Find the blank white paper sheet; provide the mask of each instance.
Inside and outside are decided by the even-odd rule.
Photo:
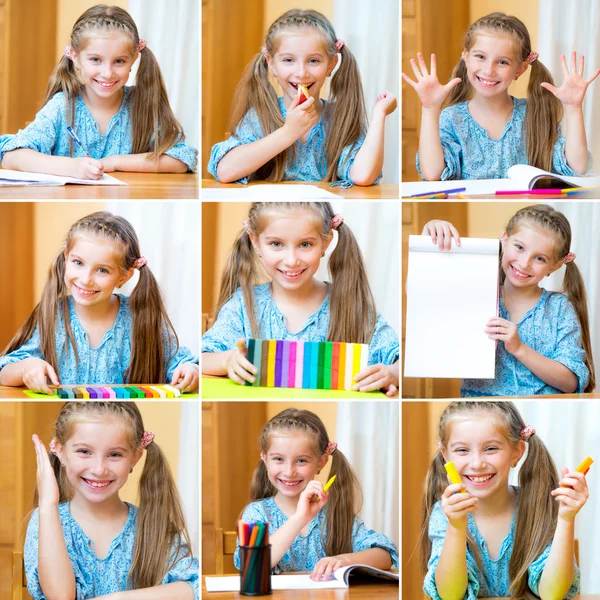
[[[500,244],[498,239],[461,238],[461,247],[456,247],[453,239],[451,250],[442,252],[431,240],[430,236],[410,235],[409,241],[408,274],[406,284],[407,306],[406,317],[405,376],[427,378],[493,379],[495,375],[495,341],[488,338],[484,331],[486,322],[498,313],[498,265]]]

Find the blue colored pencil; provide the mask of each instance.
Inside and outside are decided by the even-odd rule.
[[[69,126],[67,126],[67,130],[70,135],[74,141],[80,148],[84,154],[88,157],[92,157],[91,156],[87,151],[84,146],[75,133],[73,129]]]
[[[410,196],[412,198],[424,196],[432,196],[438,194],[444,193],[446,194],[457,193],[461,192],[466,191],[466,187],[461,187],[463,188],[458,188],[446,190],[441,190],[431,191]]]

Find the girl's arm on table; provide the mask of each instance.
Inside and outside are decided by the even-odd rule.
[[[35,357],[31,357],[17,362],[10,363],[2,368],[0,372],[0,385],[15,387],[25,386],[34,391],[39,391],[49,394],[54,394],[53,390],[47,385],[47,376],[54,385],[60,385],[57,375],[55,371],[50,364],[43,360]]]
[[[142,589],[117,592],[96,597],[96,600],[194,600],[195,597],[193,587],[188,582],[176,582]]]
[[[393,564],[392,559],[389,552],[382,548],[371,548],[366,550],[324,558],[318,561],[310,577],[313,581],[327,580],[334,571],[340,568],[353,565],[368,565],[383,570],[389,570]]]
[[[73,158],[44,154],[28,148],[20,148],[5,153],[2,166],[7,169],[78,178],[83,179],[99,179],[104,173],[102,162],[89,157]]]
[[[364,186],[370,185],[375,181],[382,169],[384,156],[384,143],[385,117],[395,111],[397,104],[396,98],[391,93],[386,91],[377,97],[377,101],[373,110],[372,119],[363,143],[355,158],[350,171],[350,179],[355,185]]]
[[[131,172],[173,173],[184,173],[188,171],[188,165],[182,161],[167,154],[163,154],[158,157],[158,161],[152,158],[151,154],[144,153],[140,154],[116,155],[106,157],[100,161],[104,167],[104,172],[112,172],[116,171]]]
[[[319,118],[316,112],[313,97],[299,105],[297,97],[287,110],[286,119],[284,125],[272,133],[256,141],[238,146],[227,152],[219,162],[217,168],[218,179],[222,183],[234,182],[253,173],[269,161],[292,145],[303,135],[318,123]]]
[[[221,352],[203,352],[202,357],[202,371],[204,374],[220,376],[226,375],[237,383],[243,385],[246,381],[253,383],[257,370],[255,366],[247,360],[247,349],[244,338],[241,338],[236,341],[237,349]]]

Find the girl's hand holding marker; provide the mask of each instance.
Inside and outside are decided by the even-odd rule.
[[[555,500],[559,501],[559,508],[558,517],[566,521],[573,521],[579,511],[587,501],[589,497],[589,492],[586,477],[585,477],[593,460],[588,457],[574,472],[570,472],[566,467],[562,467],[562,479],[559,481],[560,487],[552,491],[551,493]]]

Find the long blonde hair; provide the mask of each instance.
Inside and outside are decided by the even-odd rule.
[[[369,285],[361,251],[355,238],[347,224],[343,223],[337,228],[338,238],[337,244],[329,259],[331,278],[329,329],[327,335],[327,341],[369,344],[373,335],[377,316],[375,302]],[[241,290],[254,337],[260,338],[259,324],[256,320],[253,286],[260,282],[261,269],[248,232],[243,228],[238,235],[231,250],[222,276],[219,299],[216,311],[217,315],[225,303],[231,298],[239,287]],[[322,240],[328,239],[332,232],[332,219],[335,214],[329,202],[257,202],[252,204],[247,221],[249,230],[258,237],[264,228],[267,219],[295,211],[306,211],[318,224]]]
[[[273,22],[266,35],[265,46],[269,55],[274,56],[279,46],[281,35],[291,32],[311,32],[321,36],[326,46],[329,58],[334,58],[339,51],[342,58],[341,64],[331,79],[330,92],[322,117],[326,132],[326,140],[321,161],[326,167],[325,181],[336,181],[339,160],[344,147],[355,146],[361,137],[366,134],[367,120],[361,78],[356,60],[346,44],[338,51],[336,47],[337,36],[330,21],[322,14],[313,10],[294,9],[285,13]],[[234,94],[229,129],[233,134],[248,112],[253,109],[259,121],[263,136],[269,135],[285,124],[280,112],[277,94],[268,77],[269,70],[266,56],[259,51],[247,66]],[[271,181],[282,181],[286,166],[293,159],[294,153],[293,146],[269,161],[255,172],[250,178]]]
[[[330,488],[327,509],[326,525],[327,537],[324,541],[326,556],[332,556],[352,552],[352,529],[354,520],[362,506],[362,495],[359,483],[351,466],[342,452],[336,448],[331,455],[332,458],[330,476],[337,475],[336,484]],[[322,459],[330,441],[325,426],[319,417],[310,411],[289,408],[276,415],[265,425],[260,438],[261,451],[266,455],[270,445],[270,436],[275,432],[298,432],[309,435],[314,441],[315,454],[318,460]],[[274,496],[277,492],[269,480],[266,466],[261,458],[254,473],[251,485],[250,502],[257,501]]]
[[[69,313],[68,291],[64,281],[67,256],[80,234],[94,235],[111,241],[115,244],[116,255],[120,257],[120,271],[125,274],[141,255],[138,239],[132,225],[122,217],[106,212],[98,212],[86,216],[74,223],[67,234],[64,245],[51,264],[40,301],[27,320],[0,355],[8,354],[19,348],[31,338],[37,325],[39,329],[40,347],[43,358],[58,373],[57,349],[55,343],[56,319],[62,317],[67,335],[64,350],[67,355],[70,346],[77,361],[77,348],[70,322]],[[131,339],[131,361],[122,378],[126,383],[162,383],[167,381],[168,360],[176,354],[179,346],[178,339],[165,307],[157,281],[148,266],[139,268],[139,280],[129,298],[129,304],[133,319]]]
[[[152,442],[146,448],[146,458],[139,482],[139,503],[132,561],[128,576],[128,589],[142,589],[159,585],[164,577],[179,561],[192,556],[191,551],[192,547],[177,487],[165,456],[157,442]],[[145,431],[143,419],[135,402],[95,401],[91,402],[68,402],[62,406],[55,422],[55,438],[63,447],[72,434],[76,423],[110,419],[116,419],[127,437],[132,452],[138,452]],[[50,462],[59,486],[59,503],[69,502],[73,497],[73,489],[65,474],[58,457],[49,452]],[[34,508],[38,507],[39,499],[37,489],[34,499]]]
[[[571,227],[565,215],[548,205],[540,204],[523,208],[513,215],[506,228],[506,232],[509,237],[517,232],[521,226],[527,226],[549,232],[554,238],[554,261],[558,262],[570,253],[571,239]],[[579,270],[574,261],[565,264],[565,274],[563,284],[564,292],[574,308],[580,327],[582,346],[585,352],[585,357],[584,361],[589,372],[589,380],[584,392],[592,392],[595,387],[595,373],[590,332],[589,316],[587,304],[587,296],[583,279]],[[500,268],[500,285],[504,284],[505,276],[504,271]],[[502,253],[499,261],[502,262]]]
[[[149,153],[148,157],[157,160],[166,151],[184,138],[183,129],[175,117],[170,106],[166,89],[158,63],[151,50],[146,45],[140,52],[140,61],[135,84],[130,93],[130,105],[132,128],[132,154]],[[132,56],[136,53],[140,39],[136,25],[128,12],[118,6],[97,5],[84,12],[75,23],[70,38],[71,49],[78,53],[86,48],[87,36],[97,31],[115,31],[124,34],[130,38]],[[43,102],[44,106],[58,92],[64,92],[68,118],[73,128],[75,116],[75,101],[83,86],[71,59],[65,54],[61,58],[51,75]],[[70,155],[72,156],[73,144],[71,139],[70,144]]]
[[[555,465],[546,447],[536,434],[528,439],[528,453],[519,470],[519,497],[516,516],[516,525],[513,548],[509,564],[510,592],[517,598],[525,600],[537,600],[538,596],[532,593],[528,585],[528,568],[537,559],[552,540],[556,526],[558,514],[558,506],[551,495],[551,491],[557,488],[559,479]],[[452,424],[461,419],[470,419],[479,414],[489,415],[512,447],[516,448],[521,439],[521,431],[526,425],[518,411],[512,402],[478,401],[451,402],[440,417],[438,431],[441,447],[446,448],[449,440]],[[442,452],[437,450],[426,477],[423,493],[420,543],[421,565],[423,576],[427,571],[427,566],[431,551],[431,541],[428,534],[429,521],[434,506],[440,499],[448,483]],[[483,566],[479,551],[471,536],[468,535],[467,543],[481,570]]]
[[[526,147],[529,164],[547,171],[552,171],[552,159],[554,147],[558,134],[558,127],[563,115],[562,104],[553,94],[539,85],[543,82],[554,84],[553,78],[547,69],[538,58],[531,65],[531,73],[527,90],[528,103],[525,118]],[[511,34],[517,44],[517,58],[522,63],[526,61],[532,50],[529,33],[524,23],[517,18],[501,12],[494,12],[479,19],[470,26],[463,39],[463,48],[469,51],[474,43],[475,37],[480,31],[488,31]],[[474,91],[468,80],[465,61],[461,58],[453,71],[452,78],[460,78],[461,82],[453,88],[443,104],[444,108],[470,99]]]

